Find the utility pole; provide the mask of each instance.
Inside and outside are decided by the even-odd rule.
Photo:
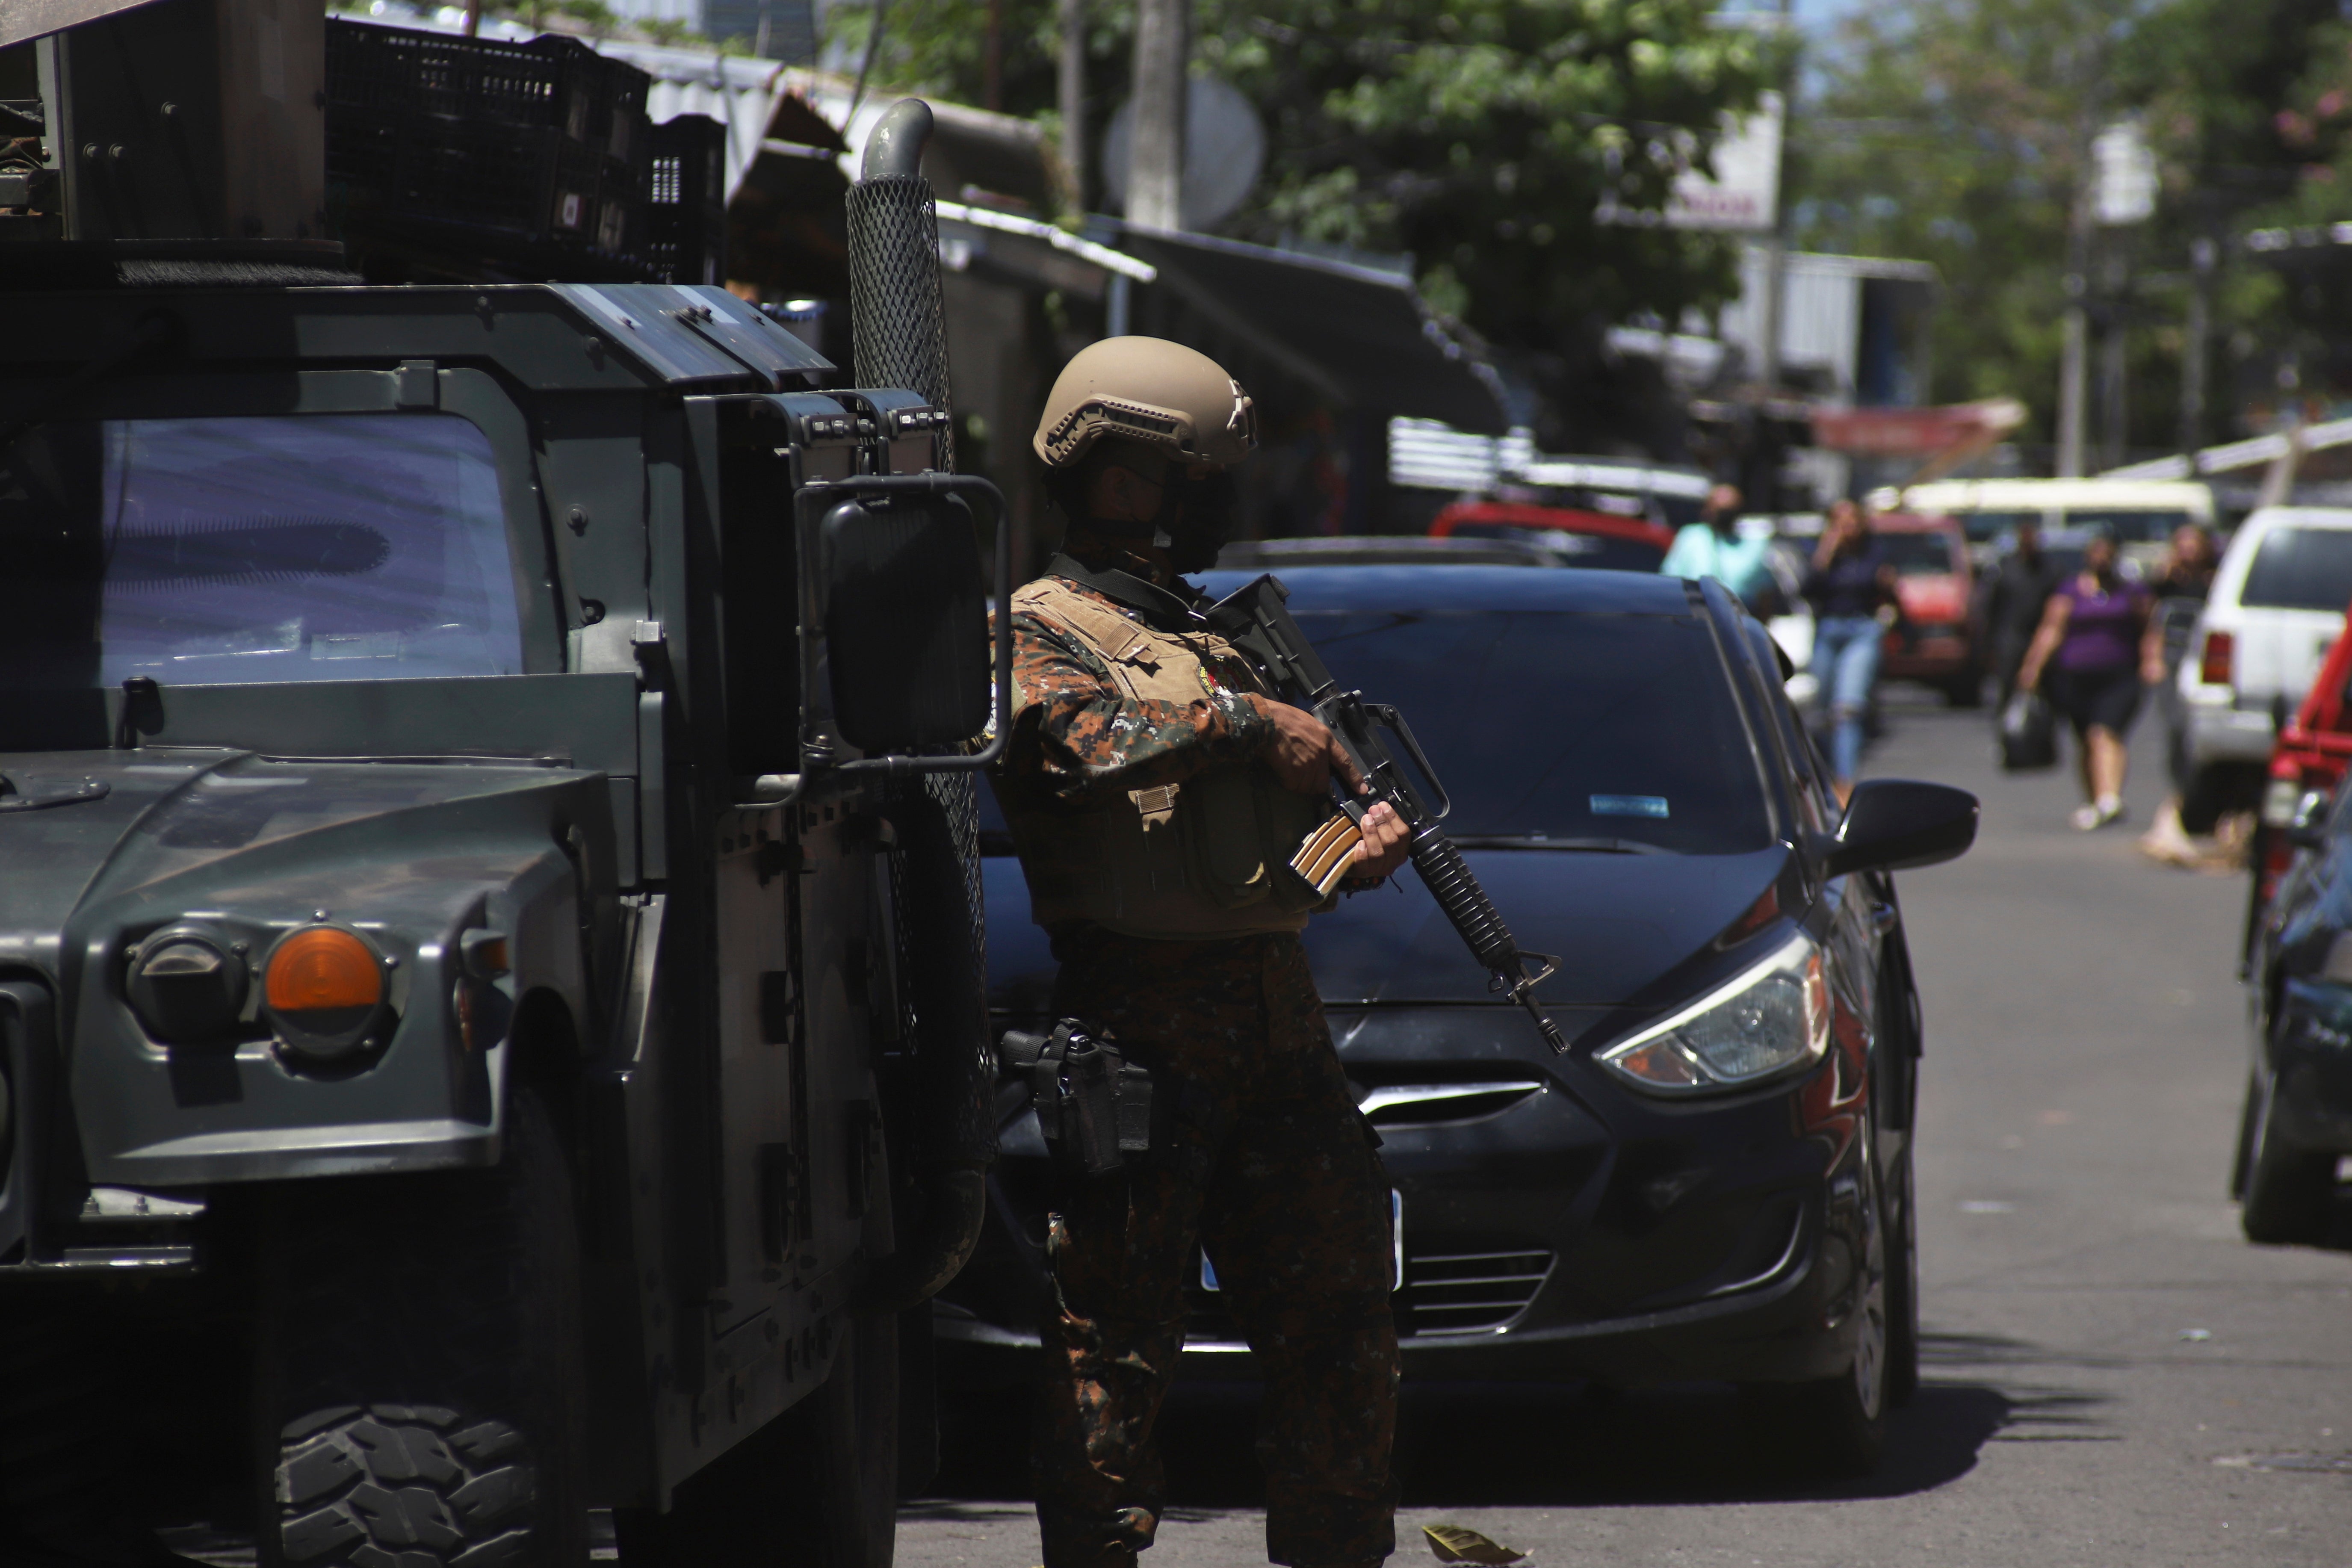
[[[2111,234],[2105,238],[2102,284],[2103,300],[2100,387],[2103,468],[2119,467],[2127,460],[2127,263],[2123,235]]]
[[[2192,454],[2204,444],[2211,300],[2219,248],[2210,236],[2200,236],[2190,246],[2192,284],[2184,330],[2179,446],[2183,454]]]
[[[1181,195],[1190,16],[1189,0],[1138,0],[1133,73],[1133,129],[1128,184],[1127,218],[1135,224],[1168,229],[1182,228]]]
[[[1068,186],[1068,201],[1073,210],[1085,212],[1087,188],[1086,155],[1087,133],[1086,53],[1084,0],[1058,0],[1058,17],[1060,31],[1057,90],[1058,106],[1062,123],[1061,151]]]
[[[1775,156],[1780,166],[1775,173],[1775,209],[1764,248],[1764,294],[1759,308],[1759,378],[1767,394],[1777,390],[1782,376],[1782,324],[1785,312],[1787,257],[1789,248],[1785,194],[1785,157],[1798,85],[1796,50],[1791,47],[1782,91],[1782,131]],[[1792,0],[1778,0],[1779,34],[1783,43],[1792,39]]]
[[[1001,112],[1003,108],[1003,0],[986,0],[983,58],[983,107],[991,112]]]

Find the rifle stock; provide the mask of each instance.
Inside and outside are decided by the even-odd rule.
[[[1534,987],[1556,969],[1557,959],[1522,950],[1440,823],[1451,803],[1404,719],[1392,706],[1365,702],[1360,692],[1340,690],[1286,606],[1286,591],[1276,576],[1261,575],[1213,605],[1206,615],[1211,626],[1253,659],[1280,699],[1312,713],[1329,728],[1369,786],[1366,793],[1342,801],[1343,809],[1359,819],[1372,803],[1387,803],[1410,828],[1410,858],[1428,889],[1490,979],[1490,986],[1524,1007],[1554,1053],[1565,1052],[1565,1038],[1535,998]],[[1421,779],[1417,786],[1382,737],[1382,731],[1393,735]]]

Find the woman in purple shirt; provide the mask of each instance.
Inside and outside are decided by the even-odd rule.
[[[2153,599],[2146,588],[2119,575],[2115,538],[2103,531],[2086,546],[2083,570],[2053,594],[2020,671],[2020,688],[2044,690],[2053,708],[2067,717],[2078,738],[2078,767],[2086,803],[2069,817],[2075,829],[2087,831],[2121,819],[2127,755],[2124,739],[2142,700],[2143,682],[2155,685],[2165,678],[2161,633],[2150,614]]]

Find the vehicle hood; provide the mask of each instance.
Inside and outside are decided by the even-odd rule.
[[[1698,856],[1474,849],[1464,856],[1524,950],[1557,954],[1560,970],[1541,987],[1549,1005],[1605,1006],[1642,1000],[1644,990],[1705,948],[1743,914],[1785,870],[1790,851],[1779,845],[1746,855]],[[1305,938],[1320,994],[1328,1005],[1493,1002],[1486,975],[1415,874],[1407,869],[1383,889],[1342,898],[1336,910],[1313,918]],[[1046,1012],[1054,964],[1043,931],[1030,921],[1026,889],[1012,858],[991,858],[985,864],[992,1005],[1024,1016]]]
[[[525,791],[579,786],[585,776],[572,770],[497,764],[268,761],[235,751],[12,753],[0,761],[16,797],[59,795],[74,785],[103,784],[103,795],[37,809],[0,809],[0,963],[20,963],[59,977],[60,944],[77,912],[104,909],[114,918],[265,901],[298,916],[320,904],[344,909],[411,895],[480,842],[514,837],[493,805]],[[421,839],[419,812],[432,813],[433,831]]]

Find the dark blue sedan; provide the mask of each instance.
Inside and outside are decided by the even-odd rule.
[[[1975,800],[1937,785],[1872,782],[1843,814],[1783,690],[1784,666],[1767,632],[1715,585],[1628,574],[1465,567],[1302,568],[1282,573],[1293,610],[1341,683],[1403,710],[1453,798],[1446,827],[1524,946],[1563,959],[1540,993],[1570,1049],[1555,1057],[1522,1012],[1487,991],[1487,977],[1411,872],[1311,921],[1306,940],[1336,1041],[1397,1191],[1400,1331],[1409,1377],[1590,1377],[1616,1384],[1721,1378],[1753,1390],[1753,1409],[1828,1469],[1864,1469],[1875,1459],[1887,1408],[1916,1385],[1918,1351],[1910,1142],[1921,1019],[1890,868],[1950,858],[1974,835]],[[992,1223],[978,1256],[934,1309],[944,1368],[970,1381],[1034,1344],[1044,1222],[1058,1182],[1019,1085],[1006,1084]],[[984,837],[992,1000],[1003,1027],[1048,1024],[1053,962],[1002,832]],[[1192,1296],[1187,1372],[1239,1371],[1248,1352],[1220,1310],[1210,1258]],[[1206,581],[1220,595],[1248,579],[1227,572]]]

